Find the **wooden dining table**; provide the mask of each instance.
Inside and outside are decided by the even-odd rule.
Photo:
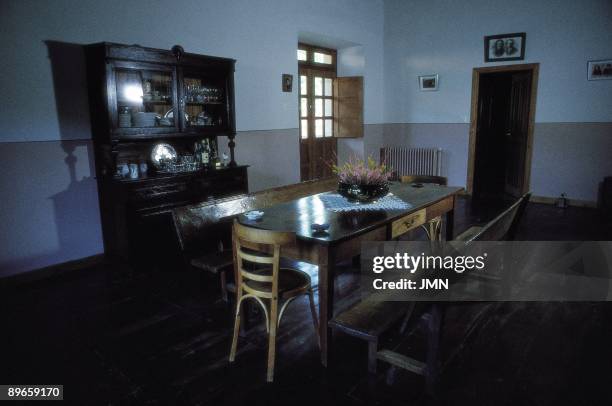
[[[341,212],[332,211],[326,208],[320,193],[268,207],[260,220],[252,221],[240,215],[240,223],[264,230],[295,232],[297,242],[294,246],[283,247],[282,256],[307,262],[318,265],[319,317],[319,328],[321,359],[323,365],[327,367],[331,344],[331,330],[327,323],[333,318],[335,265],[339,262],[351,259],[360,254],[362,242],[391,240],[440,216],[446,215],[445,238],[452,241],[455,197],[464,188],[424,184],[420,188],[407,183],[394,183],[390,184],[390,193],[409,204],[409,208],[398,210],[376,210]],[[311,227],[313,223],[329,223],[329,229],[325,232],[315,232]]]

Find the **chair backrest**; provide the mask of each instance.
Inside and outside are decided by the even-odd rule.
[[[497,241],[512,240],[515,238],[516,230],[530,197],[531,193],[526,193],[508,208],[487,224],[477,233],[467,240],[466,242],[473,241]]]
[[[231,220],[240,214],[251,210],[268,208],[272,205],[297,199],[310,195],[332,190],[337,187],[337,178],[331,177],[264,190],[250,194],[245,194],[207,202],[174,208],[172,212],[173,221],[180,247],[183,252],[195,251],[211,245],[216,248],[215,242],[211,240],[212,236],[218,240],[229,243],[231,239]]]
[[[403,175],[400,179],[402,183],[414,183],[435,184],[445,186],[447,185],[447,178],[442,176],[426,175]]]
[[[276,297],[278,290],[278,281],[281,246],[295,243],[296,239],[295,233],[278,231],[261,230],[242,225],[234,218],[232,239],[233,243],[234,261],[237,292],[241,289],[256,296],[270,298]],[[265,272],[258,272],[249,267],[245,267],[245,261],[253,264],[268,265],[270,269]],[[244,279],[271,285],[269,289],[258,289],[250,285],[243,284]]]

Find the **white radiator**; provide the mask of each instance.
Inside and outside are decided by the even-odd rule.
[[[395,172],[397,179],[403,175],[425,175],[442,176],[442,149],[432,148],[418,148],[396,147],[384,147],[380,149],[380,162],[385,164],[391,171]]]

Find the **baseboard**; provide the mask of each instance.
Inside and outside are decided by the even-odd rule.
[[[568,205],[573,207],[598,208],[597,202],[588,200],[574,199],[568,199]],[[532,203],[538,203],[545,204],[556,205],[558,198],[554,197],[542,196],[532,195],[529,201]],[[461,192],[460,191],[459,195],[467,196],[471,196],[471,194],[465,190]]]
[[[11,288],[22,285],[62,276],[72,272],[78,271],[102,264],[104,262],[105,258],[104,254],[97,254],[95,255],[50,266],[1,278],[0,279],[0,289]]]
[[[576,207],[597,208],[597,204],[595,201],[576,199],[568,199],[568,205],[571,206]],[[558,198],[554,197],[540,196],[531,195],[530,202],[537,203],[549,204],[554,205],[557,203]]]

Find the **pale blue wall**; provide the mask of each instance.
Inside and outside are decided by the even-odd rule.
[[[91,152],[91,142],[71,141],[91,139],[89,123],[83,61],[78,59],[78,52],[73,66],[64,66],[60,74],[52,68],[46,41],[80,44],[107,41],[168,49],[179,43],[188,52],[237,58],[236,75],[237,158],[243,163],[252,164],[250,185],[253,190],[299,181],[297,125],[297,90],[287,94],[281,91],[281,73],[297,74],[296,50],[299,33],[308,32],[323,38],[330,38],[340,44],[360,44],[367,62],[362,72],[366,78],[365,121],[378,124],[383,119],[383,0],[269,0],[263,1],[243,0],[221,1],[211,0],[145,1],[109,0],[2,0],[0,4],[0,25],[3,39],[0,43],[0,105],[0,146],[2,201],[0,208],[0,276],[21,272],[102,252],[101,232]],[[65,161],[74,147],[71,158],[77,161],[71,166]]]
[[[474,67],[506,64],[540,62],[540,73],[536,117],[536,122],[612,122],[612,109],[609,101],[612,97],[612,81],[587,81],[587,61],[612,58],[612,0],[514,0],[473,0],[469,1],[435,0],[425,1],[385,0],[385,122],[394,123],[468,123],[470,118],[471,76]],[[525,61],[484,63],[483,36],[514,32],[527,32]],[[439,92],[419,92],[417,75],[439,73]]]
[[[455,1],[449,0],[385,0],[385,122],[406,124],[385,127],[385,140],[396,145],[407,145],[415,147],[434,146],[445,150],[449,182],[459,185],[466,185],[467,170],[472,72],[475,67],[522,63],[540,63],[530,189],[536,196],[558,197],[562,192],[571,198],[593,202],[597,201],[598,187],[604,176],[612,175],[611,145],[612,135],[612,80],[587,81],[587,61],[612,58],[612,0],[518,0],[514,1],[492,0]],[[484,63],[483,39],[485,35],[509,33],[527,32],[525,61]],[[439,90],[434,92],[419,92],[417,75],[439,74]]]
[[[364,74],[366,138],[340,142],[339,154],[376,154],[382,144],[442,147],[449,151],[445,165],[452,184],[464,184],[467,156],[467,135],[472,67],[483,66],[483,35],[527,31],[526,62],[541,62],[537,123],[612,121],[612,81],[586,82],[586,60],[612,58],[612,8],[610,0],[503,1],[497,0],[450,1],[366,0],[180,1],[8,0],[0,1],[1,44],[0,119],[0,183],[3,199],[0,209],[0,276],[99,253],[103,250],[89,141],[90,135],[82,61],[59,76],[52,69],[45,40],[80,44],[108,41],[163,48],[181,44],[187,51],[237,58],[236,96],[239,160],[252,164],[251,188],[258,189],[298,181],[297,154],[297,93],[280,92],[280,73],[298,73],[295,52],[298,36],[308,35],[352,46],[340,52],[339,74]],[[532,184],[536,193],[552,197],[565,190],[572,197],[594,200],[596,188],[592,180],[612,171],[606,152],[610,146],[610,125],[536,128]],[[422,93],[417,90],[417,74],[440,73],[440,91]],[[567,168],[560,177],[550,177],[562,167]],[[414,123],[436,123],[431,128]],[[398,126],[376,123],[408,123]],[[74,106],[64,102],[74,97]]]
[[[366,68],[368,100],[365,113],[365,122],[381,122],[383,113],[383,57],[382,29],[383,19],[382,0],[328,0],[269,0],[263,1],[241,0],[224,1],[204,0],[157,1],[87,0],[36,1],[32,0],[3,0],[0,15],[3,40],[0,44],[3,77],[0,86],[3,113],[0,122],[0,141],[52,140],[60,139],[51,72],[44,41],[50,40],[82,44],[104,41],[133,44],[168,49],[177,44],[182,45],[186,51],[234,58],[238,60],[236,67],[236,107],[237,127],[238,131],[297,128],[297,94],[280,92],[281,73],[297,73],[296,51],[298,32],[308,31],[363,44],[365,56],[370,62]],[[89,138],[89,132],[84,132],[73,137]]]

